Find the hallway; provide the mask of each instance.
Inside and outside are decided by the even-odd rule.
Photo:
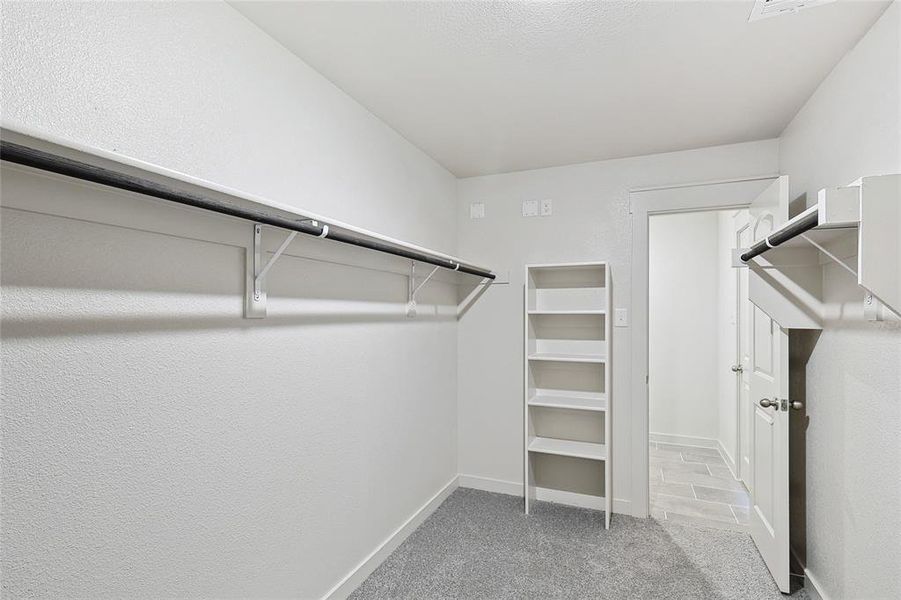
[[[743,484],[734,479],[725,462],[716,449],[687,446],[652,441],[649,448],[650,482],[650,502],[651,516],[659,520],[740,532],[749,532],[749,516],[750,498]]]

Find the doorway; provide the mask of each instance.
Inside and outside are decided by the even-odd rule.
[[[632,217],[632,309],[634,315],[632,337],[631,417],[632,441],[633,515],[646,518],[650,512],[650,460],[649,383],[653,376],[649,367],[650,284],[649,267],[649,225],[651,217],[664,214],[748,208],[749,231],[734,231],[738,241],[745,235],[754,240],[764,239],[776,225],[788,221],[788,176],[776,176],[630,190],[630,210]],[[748,304],[746,331],[750,345],[747,364],[740,364],[749,380],[749,402],[752,406],[750,445],[750,535],[780,590],[789,592],[789,450],[787,406],[789,369],[788,334],[780,325],[760,309]],[[693,264],[682,259],[676,267],[688,286],[693,280]],[[749,273],[747,289],[752,295],[761,275],[760,267],[744,269]],[[683,252],[680,245],[672,245],[667,249],[678,257]],[[696,382],[698,386],[712,385],[712,380]],[[654,442],[655,450],[661,450],[661,442]],[[678,448],[680,462],[683,450]]]
[[[744,366],[748,363],[742,345],[747,343],[747,311],[739,299],[748,297],[741,288],[745,270],[732,268],[732,249],[738,247],[748,224],[748,210],[739,209],[653,214],[648,219],[649,434],[649,508],[651,516],[659,520],[745,532],[749,531],[751,498],[740,477],[749,428],[741,397],[747,398]]]

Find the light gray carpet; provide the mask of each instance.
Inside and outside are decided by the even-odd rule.
[[[460,488],[381,565],[350,597],[355,600],[388,599],[557,599],[626,600],[637,599],[712,600],[809,598],[802,589],[789,597],[781,595],[747,534],[699,528],[615,515],[609,531],[603,527],[603,513],[545,503],[535,503],[532,515],[524,515],[520,498]]]

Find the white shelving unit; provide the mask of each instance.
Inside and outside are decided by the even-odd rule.
[[[605,510],[605,526],[609,528],[612,509],[612,482],[609,456],[611,439],[610,382],[610,324],[608,314],[611,302],[611,282],[609,266],[603,262],[526,265],[525,272],[524,301],[524,481],[525,513],[529,512],[530,502],[535,499]]]

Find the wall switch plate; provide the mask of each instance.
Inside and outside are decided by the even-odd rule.
[[[615,309],[614,327],[628,327],[628,310],[623,308]]]
[[[540,201],[540,216],[552,216],[552,199],[545,199]]]
[[[539,204],[537,200],[530,200],[522,202],[522,217],[531,217],[538,216],[539,212]]]
[[[476,203],[471,203],[470,208],[470,219],[481,219],[485,217],[485,205],[481,201]]]

